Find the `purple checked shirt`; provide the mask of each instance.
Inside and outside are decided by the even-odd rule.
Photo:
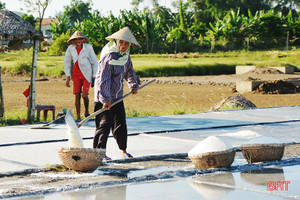
[[[116,100],[120,99],[123,95],[123,80],[125,80],[131,89],[139,89],[139,80],[135,73],[133,68],[132,63],[130,56],[128,56],[128,59],[125,65],[121,66],[117,65],[110,65],[109,63],[112,59],[116,60],[121,57],[120,53],[113,52],[104,56],[104,57],[98,64],[98,73],[97,71],[94,87],[94,101],[104,103],[110,101],[113,103]]]

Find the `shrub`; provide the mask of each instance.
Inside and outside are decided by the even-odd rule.
[[[20,61],[22,62],[18,62],[15,67],[12,68],[11,71],[12,74],[23,75],[29,74],[31,71],[31,67],[32,67],[30,62],[28,61]]]
[[[66,33],[64,35],[64,33],[55,39],[52,43],[49,49],[49,54],[52,55],[61,55],[65,52],[69,45],[67,42],[70,38],[71,37],[70,32],[68,32]]]
[[[172,30],[167,37],[168,41],[171,42],[172,42],[177,39],[178,40],[187,40],[188,36],[186,32],[179,28],[176,28]]]

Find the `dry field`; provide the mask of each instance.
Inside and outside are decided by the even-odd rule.
[[[124,100],[126,108],[128,113],[132,113],[137,112],[146,115],[159,115],[199,112],[206,112],[221,100],[233,94],[233,83],[238,79],[246,78],[233,75],[222,75],[220,76],[179,77],[156,78],[156,82],[151,84],[139,91],[138,95],[132,95]],[[72,88],[66,88],[64,78],[49,78],[48,81],[37,81],[36,90],[36,104],[40,104],[55,105],[57,112],[61,112],[63,108],[71,108],[75,113],[74,98]],[[23,93],[28,87],[30,83],[29,81],[30,77],[12,77],[8,75],[2,75],[2,82],[5,108],[5,112],[18,112],[22,110],[26,110],[26,99]],[[278,94],[268,95],[264,94],[244,93],[243,96],[254,103],[258,107],[288,106],[295,105],[300,105],[300,93],[294,94]],[[90,94],[90,113],[93,113],[93,97],[94,93],[91,87]],[[141,79],[143,84],[149,79]],[[125,84],[125,92],[129,92]],[[275,79],[281,78],[277,76]],[[299,73],[296,78],[299,78]],[[283,75],[275,75],[278,76],[285,76]],[[48,120],[52,119],[49,116]]]

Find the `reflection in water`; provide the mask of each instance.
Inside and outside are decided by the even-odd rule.
[[[229,188],[227,188],[226,185],[231,186],[229,187],[235,186],[235,182],[232,173],[228,172],[225,173],[212,175],[210,175],[200,176],[200,177],[189,179],[188,182],[195,190],[208,200],[220,199],[220,198],[225,196],[228,193],[235,189]]]
[[[277,168],[266,168],[255,170],[245,171],[240,173],[241,179],[245,181],[254,185],[264,185],[266,186],[269,181],[275,181],[280,182],[285,180],[284,173],[284,172],[281,166]]]
[[[125,185],[123,186],[107,187],[96,189],[98,190],[85,190],[76,192],[66,193],[62,194],[65,196],[69,196],[69,200],[126,200],[126,192],[127,186]]]

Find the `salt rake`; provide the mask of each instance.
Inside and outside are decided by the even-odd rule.
[[[76,124],[72,113],[71,110],[72,109],[69,109],[65,117],[65,121],[69,128],[75,132],[76,132],[76,129],[79,128],[90,119],[95,116],[107,110],[107,108],[102,108],[91,114],[87,117],[78,123],[77,126],[74,126],[74,124]],[[131,94],[133,93],[130,91],[121,98],[111,104],[111,107],[115,105],[120,102]],[[143,88],[151,83],[155,81],[155,79],[152,80],[139,87],[139,90]]]
[[[31,129],[50,129],[50,127],[47,127],[50,125],[64,118],[66,116],[64,115],[61,116],[54,120],[49,122],[48,123],[41,126],[31,127]]]
[[[95,170],[102,162],[103,158],[105,154],[105,150],[101,149],[88,148],[84,148],[83,141],[82,137],[80,136],[79,129],[83,124],[93,117],[107,110],[106,106],[93,113],[77,124],[74,119],[71,109],[69,109],[65,117],[65,121],[67,125],[68,129],[69,137],[69,148],[66,149],[62,148],[58,149],[60,158],[63,164],[74,170],[84,171],[91,170]],[[120,102],[125,98],[129,96],[133,92],[129,92],[121,98],[115,102],[111,104],[111,107]],[[138,89],[140,89],[156,80],[154,79],[143,85]],[[88,166],[85,164],[92,164],[92,166]]]

